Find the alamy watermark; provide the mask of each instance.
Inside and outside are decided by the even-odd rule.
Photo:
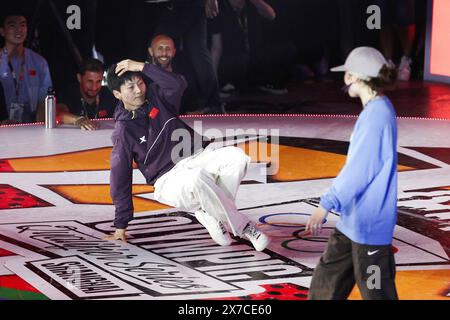
[[[366,281],[367,288],[370,290],[374,290],[375,289],[380,290],[381,288],[381,270],[379,266],[375,265],[370,265],[367,269],[366,273],[370,275]]]
[[[71,5],[67,7],[66,12],[66,13],[71,15],[66,19],[66,25],[69,30],[75,30],[73,29],[80,30],[81,28],[81,10],[79,6],[75,5]]]
[[[66,287],[70,290],[80,289],[81,287],[81,269],[78,265],[72,264],[66,269],[66,274],[64,278],[66,278]]]
[[[81,28],[81,8],[77,5],[71,5],[67,7],[66,12],[69,15],[66,21],[66,25],[69,30],[75,30],[73,29],[80,30]],[[371,5],[367,7],[366,13],[370,15],[366,21],[366,25],[369,30],[381,29],[381,8],[377,5]]]
[[[193,144],[197,151],[202,144],[201,137],[207,137],[213,141],[211,144],[214,149],[236,144],[242,149],[247,152],[248,156],[254,161],[263,162],[267,163],[265,170],[265,174],[270,175],[275,175],[279,169],[279,129],[233,128],[227,129],[223,132],[216,128],[203,129],[202,121],[194,121],[193,129],[200,135],[194,135],[194,142],[190,133],[187,129],[180,128],[173,131],[171,137],[171,141],[179,141],[172,150],[171,157],[172,161],[176,163],[182,159],[190,155]]]
[[[379,6],[375,5],[371,5],[367,8],[366,13],[371,15],[367,18],[366,25],[369,30],[373,30],[375,29],[380,30],[381,28],[381,10]]]

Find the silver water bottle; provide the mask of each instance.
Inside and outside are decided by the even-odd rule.
[[[47,129],[51,129],[56,127],[56,98],[55,93],[52,87],[49,87],[48,90],[47,95],[45,99],[45,128]]]

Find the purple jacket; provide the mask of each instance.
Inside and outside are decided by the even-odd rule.
[[[182,95],[187,86],[186,80],[180,75],[166,71],[158,66],[146,63],[142,73],[154,82],[147,86],[146,95],[147,99],[143,106],[133,112],[126,110],[121,101],[117,106],[114,114],[115,126],[112,136],[113,149],[111,156],[110,192],[115,208],[115,227],[119,229],[125,229],[133,218],[132,183],[133,159],[146,179],[148,184],[152,184],[161,176],[173,168],[178,161],[195,153],[203,148],[209,141],[198,134],[190,127],[178,118]],[[172,156],[172,150],[181,151],[176,152],[176,156]],[[186,141],[187,136],[191,141]]]

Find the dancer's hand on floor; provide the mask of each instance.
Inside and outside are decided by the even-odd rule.
[[[104,240],[111,241],[120,240],[126,243],[127,242],[127,238],[126,231],[125,229],[116,229],[115,233],[111,235],[104,237]]]
[[[306,228],[304,233],[307,234],[307,233],[311,233],[311,235],[316,236],[320,234],[322,230],[322,225],[327,214],[327,210],[320,206],[313,211],[313,213],[307,223]]]

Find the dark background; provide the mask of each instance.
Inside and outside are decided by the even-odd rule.
[[[379,30],[367,30],[366,21],[369,16],[366,12],[368,6],[373,2],[369,0],[266,0],[276,10],[277,18],[264,26],[264,40],[269,43],[274,39],[293,43],[296,48],[294,64],[304,64],[313,65],[325,53],[331,66],[341,64],[352,48],[364,45],[378,47]],[[64,24],[69,16],[66,12],[68,5],[77,4],[81,9],[81,30],[68,30],[83,58],[92,57],[91,46],[95,43],[97,50],[103,55],[106,66],[125,58],[137,59],[142,61],[147,58],[146,47],[158,23],[159,13],[164,3],[150,4],[142,0],[55,0],[54,3]],[[29,32],[27,46],[39,53],[47,59],[56,90],[76,80],[77,65],[71,50],[48,2],[44,0],[17,0],[15,1],[2,1],[1,7],[10,5],[19,6],[24,9],[27,15]],[[424,26],[426,7],[426,0],[417,0],[416,18],[419,28]],[[182,52],[178,52],[178,59],[182,59]],[[37,30],[32,33],[34,24]]]

